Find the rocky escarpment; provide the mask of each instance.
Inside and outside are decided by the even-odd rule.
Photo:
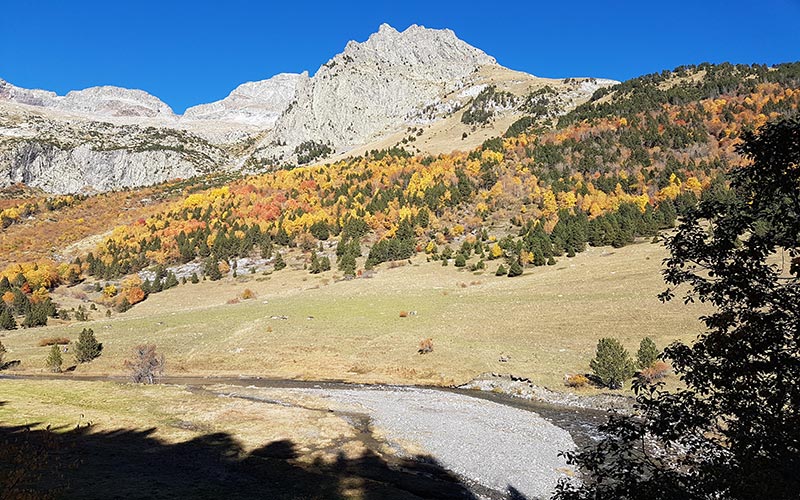
[[[61,149],[54,145],[40,142],[26,142],[17,147],[0,154],[0,163],[8,165],[4,172],[0,172],[0,184],[7,185],[21,182],[34,187],[39,187],[50,193],[72,193],[86,191],[106,191],[120,188],[144,186],[177,178],[190,178],[201,173],[195,163],[177,152],[163,149],[133,153],[123,149],[103,151],[94,150],[91,146],[84,144],[72,149]]]
[[[105,191],[118,188],[142,186],[177,178],[185,178],[215,171],[229,161],[226,151],[193,134],[179,130],[73,119],[54,119],[52,115],[37,113],[27,107],[4,104],[0,109],[0,186],[22,183],[53,193],[69,193],[85,191]]]

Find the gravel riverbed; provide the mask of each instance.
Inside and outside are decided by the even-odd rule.
[[[569,433],[554,425],[535,413],[467,396],[426,389],[393,387],[385,389],[328,390],[322,389],[295,389],[330,401],[332,407],[367,413],[372,418],[373,426],[390,441],[406,447],[410,443],[424,451],[446,468],[483,486],[499,492],[517,491],[527,498],[549,498],[559,478],[572,472],[558,452],[575,449],[575,445]]]

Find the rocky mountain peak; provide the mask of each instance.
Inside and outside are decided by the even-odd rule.
[[[32,89],[27,89],[16,86],[0,78],[0,101],[7,101],[22,104],[37,106],[47,106],[52,104],[57,97],[56,93],[42,90]]]
[[[270,141],[280,147],[267,147],[267,155],[287,157],[298,146],[309,141],[328,144],[335,150],[347,149],[357,144],[364,144],[389,131],[404,125],[406,116],[444,95],[464,86],[467,78],[486,66],[496,66],[496,60],[478,49],[457,38],[453,31],[432,29],[414,25],[401,32],[385,24],[364,42],[349,42],[342,53],[338,54],[320,68],[309,82],[298,90],[296,102],[277,123],[275,135]]]
[[[416,71],[424,70],[426,65],[432,65],[436,68],[446,65],[460,64],[466,66],[495,65],[496,60],[478,49],[459,39],[451,29],[430,29],[423,26],[413,25],[401,32],[387,24],[382,24],[378,31],[370,36],[365,42],[349,42],[342,53],[333,58],[325,67],[329,67],[333,63],[372,62],[380,64],[385,67],[412,68]]]

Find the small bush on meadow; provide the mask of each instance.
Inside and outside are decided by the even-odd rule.
[[[660,361],[655,361],[653,365],[647,368],[641,370],[638,375],[642,378],[648,382],[653,382],[664,378],[667,376],[670,369],[666,362]]]
[[[420,341],[419,345],[418,354],[425,354],[429,353],[433,351],[433,342],[431,338],[427,338]]]
[[[131,379],[135,383],[154,384],[157,378],[163,375],[165,362],[163,354],[156,353],[156,346],[151,344],[143,344],[135,347],[132,358],[124,362],[124,366],[129,370]]]
[[[585,387],[589,385],[589,379],[585,375],[581,374],[574,374],[566,377],[564,382],[567,387],[576,388],[581,388]]]
[[[66,345],[70,343],[70,339],[63,337],[47,337],[39,340],[38,345],[39,347],[43,347],[57,345]]]

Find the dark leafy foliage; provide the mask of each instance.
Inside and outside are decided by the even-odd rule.
[[[752,160],[752,165],[731,171],[731,194],[704,198],[697,209],[690,212],[667,244],[672,256],[666,261],[665,279],[671,287],[686,286],[685,302],[699,300],[713,306],[714,312],[702,318],[707,330],[691,345],[676,343],[668,347],[662,356],[670,361],[686,388],[669,392],[659,384],[634,383],[638,394],[635,417],[614,416],[603,430],[608,435],[591,449],[568,454],[571,463],[581,466],[586,474],[583,484],[561,482],[556,499],[620,498],[749,499],[793,499],[800,498],[800,280],[800,121],[796,116],[764,126],[758,136],[748,133],[740,151]],[[664,301],[674,298],[674,287],[662,294]]]

